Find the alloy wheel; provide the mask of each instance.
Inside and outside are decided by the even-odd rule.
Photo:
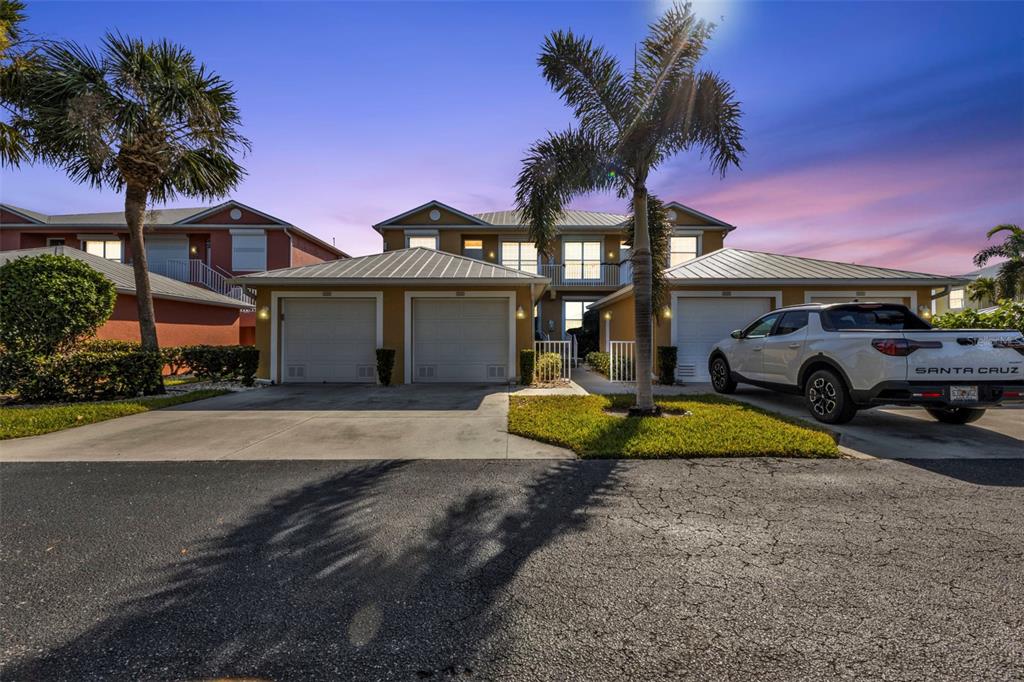
[[[837,406],[837,396],[838,392],[834,383],[822,377],[818,377],[813,382],[808,392],[808,398],[811,404],[812,410],[818,415],[825,417],[833,413]]]

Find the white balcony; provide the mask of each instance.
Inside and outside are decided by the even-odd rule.
[[[622,279],[622,270],[631,271],[627,264],[623,269],[616,263],[570,263],[566,264],[540,264],[539,269],[539,275],[551,278],[551,287],[600,287],[607,288],[618,287],[625,283]]]

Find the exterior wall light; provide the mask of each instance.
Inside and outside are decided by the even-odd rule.
[[[666,305],[663,309],[662,314],[663,318],[668,319],[672,317],[672,313],[670,307]]]
[[[257,314],[258,319],[262,320],[266,320],[270,318],[270,310],[269,306],[264,305],[258,309]]]
[[[193,246],[190,247],[190,252],[192,255],[196,255],[198,250],[197,251],[197,247],[193,245]]]
[[[608,320],[612,319],[612,312],[609,310],[604,313],[604,320]]]
[[[930,319],[932,316],[930,309],[926,306],[922,305],[918,307],[918,312],[919,316],[926,320]]]
[[[517,307],[516,312],[516,318],[521,320],[525,319],[526,315],[523,307],[521,305]]]
[[[488,258],[493,260],[495,257],[495,253],[494,251],[490,251],[488,254]]]

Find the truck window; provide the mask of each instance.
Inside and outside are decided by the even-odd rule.
[[[904,306],[880,304],[868,304],[858,305],[854,304],[836,307],[821,311],[822,327],[829,331],[860,330],[878,330],[895,331],[932,329],[929,324],[912,313]]]
[[[785,313],[772,334],[773,336],[777,336],[790,334],[800,330],[807,326],[808,322],[808,311],[802,310],[800,311],[790,311]]]

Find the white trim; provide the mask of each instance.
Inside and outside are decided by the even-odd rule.
[[[288,298],[358,298],[375,300],[376,306],[375,316],[376,330],[376,343],[377,349],[383,347],[383,291],[337,291],[326,290],[322,291],[305,291],[299,292],[277,291],[271,292],[270,319],[271,323],[270,336],[270,381],[276,383],[281,384],[278,348],[282,357],[284,351],[283,344],[280,338],[280,319],[281,307],[280,300]]]
[[[421,205],[373,225],[372,227],[379,232],[383,228],[402,228],[407,226],[392,224],[397,221],[423,210],[430,206],[439,207],[453,214],[468,220],[474,225],[487,226],[491,225],[475,217],[436,200],[431,200]]]
[[[678,228],[673,228],[669,236],[668,261],[665,267],[670,268],[678,267],[690,261],[694,259],[691,259],[682,262],[675,266],[671,265],[672,252],[671,245],[671,239],[674,237],[696,237],[696,254],[693,258],[698,258],[704,254],[703,247],[703,231],[699,230]]]
[[[515,313],[516,292],[502,291],[406,291],[404,297],[404,383],[409,384],[413,383],[412,378],[413,351],[412,342],[412,304],[414,298],[478,298],[507,299],[509,316],[508,363],[509,370],[507,379],[510,381],[518,375],[518,368],[515,361],[516,355],[516,348],[517,319]]]
[[[677,303],[679,298],[715,298],[732,299],[755,298],[773,298],[772,312],[782,307],[782,290],[751,291],[729,290],[719,290],[717,291],[671,291],[671,298],[670,343],[677,346],[676,328],[678,316]]]
[[[664,205],[664,208],[668,209],[672,208],[676,209],[680,209],[684,212],[696,217],[713,222],[715,226],[708,227],[716,227],[720,229],[724,228],[727,232],[735,229],[735,226],[724,222],[714,217],[682,204],[677,201],[672,201]]]
[[[855,291],[805,291],[804,296],[804,303],[812,303],[811,298],[816,296],[825,297],[841,297],[848,296],[854,298],[865,299],[869,301],[871,296],[909,298],[911,303],[910,307],[913,313],[917,314],[917,295],[916,291],[908,290],[866,290],[861,292]]]
[[[292,226],[288,223],[280,219],[260,211],[235,200],[228,200],[220,204],[213,206],[186,217],[171,224],[176,225],[194,225],[193,221],[201,219],[209,215],[213,214],[230,206],[234,206],[269,220],[276,226]]]

